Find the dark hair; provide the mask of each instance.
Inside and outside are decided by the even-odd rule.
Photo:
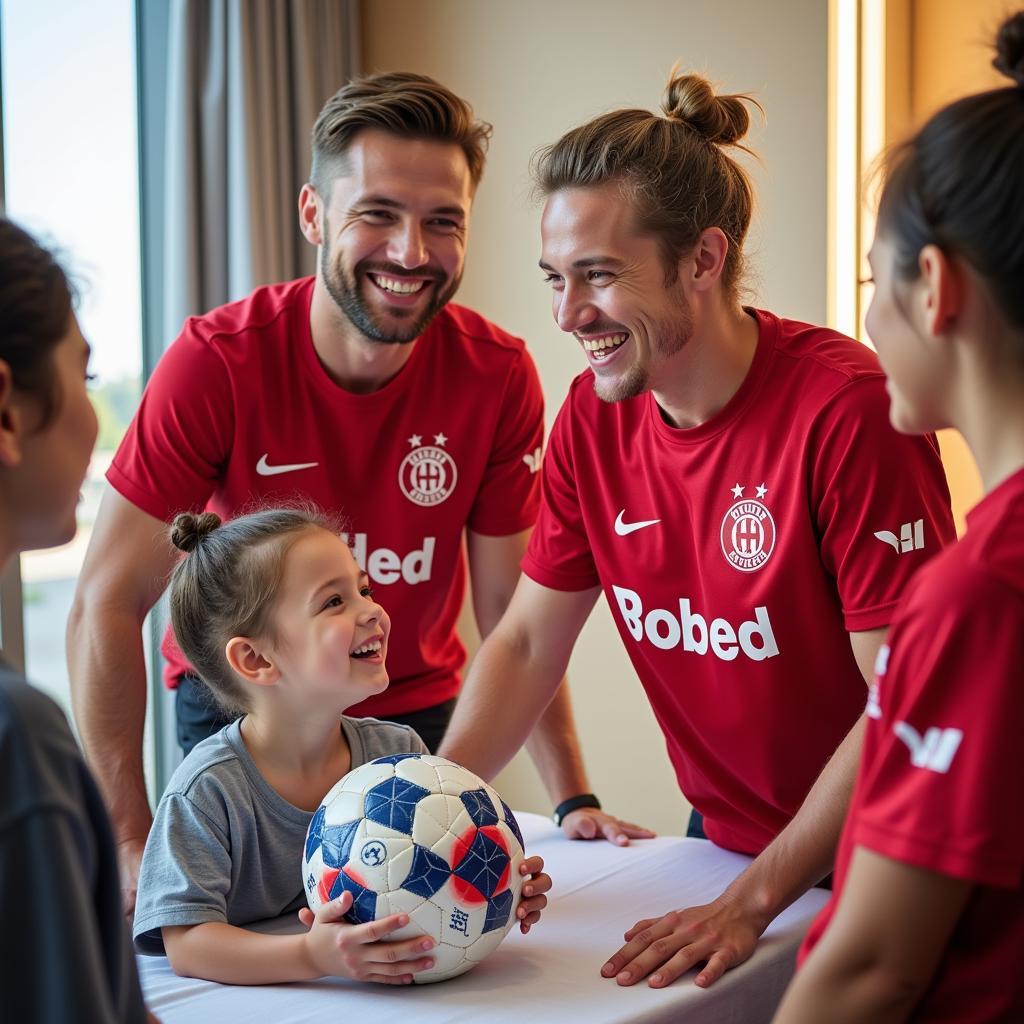
[[[935,113],[917,133],[888,153],[884,162],[885,182],[879,205],[878,232],[894,245],[896,275],[905,280],[917,279],[919,254],[924,245],[935,244],[948,254],[963,259],[982,276],[1007,321],[1018,330],[1024,330],[1024,10],[1011,16],[998,31],[994,66],[1014,81],[1014,86],[987,91],[960,99]]]
[[[328,197],[331,183],[344,166],[346,152],[356,134],[365,129],[377,129],[389,132],[399,137],[453,143],[461,147],[466,157],[473,186],[477,186],[482,176],[487,146],[492,130],[490,123],[475,119],[469,104],[432,78],[419,74],[395,72],[376,74],[352,80],[336,92],[323,107],[313,127],[310,182],[321,196]]]
[[[46,425],[57,410],[60,399],[52,358],[53,349],[67,334],[73,306],[74,293],[66,275],[51,253],[36,242],[29,234],[6,218],[0,218],[0,358],[10,366],[15,388],[38,399],[43,411],[42,426]]]
[[[170,612],[174,636],[181,649],[226,711],[239,714],[250,709],[248,693],[226,661],[225,646],[233,636],[273,636],[272,617],[286,554],[302,532],[315,527],[339,534],[339,524],[314,506],[258,510],[225,523],[213,512],[177,514],[169,530],[172,543],[186,554],[170,576]]]
[[[723,151],[723,146],[738,146],[749,126],[748,103],[761,107],[747,95],[716,95],[709,81],[698,75],[678,75],[673,69],[662,100],[662,117],[640,109],[623,109],[604,114],[572,130],[535,156],[532,169],[538,190],[543,197],[565,188],[588,188],[619,180],[634,204],[641,229],[658,237],[669,284],[675,279],[678,261],[692,250],[703,230],[718,226],[730,242],[722,282],[729,296],[735,296],[742,273],[742,248],[753,210],[753,193],[746,173]]]

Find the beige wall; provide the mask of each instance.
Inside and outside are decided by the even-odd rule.
[[[476,204],[467,272],[458,298],[527,340],[540,370],[551,420],[573,376],[585,367],[575,342],[558,331],[551,318],[549,296],[536,264],[539,256],[538,211],[530,202],[527,163],[532,152],[578,122],[616,106],[657,106],[668,70],[679,57],[687,68],[703,71],[730,91],[753,91],[767,109],[767,125],[756,124],[748,141],[761,160],[748,160],[760,201],[749,246],[752,300],[785,315],[820,323],[825,320],[827,5],[821,0],[790,0],[779,4],[755,0],[649,0],[588,2],[540,0],[365,0],[362,10],[364,70],[412,70],[433,75],[472,101],[478,114],[496,125],[488,167]],[[610,808],[666,832],[680,830],[685,809],[666,757],[663,741],[602,599],[581,636],[570,670],[581,736],[594,787]],[[546,812],[550,806],[531,769],[519,758],[499,780],[499,788],[514,805]]]

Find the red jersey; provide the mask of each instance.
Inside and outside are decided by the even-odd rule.
[[[914,1021],[1024,1021],[1024,824],[1019,814],[1024,802],[1024,488],[1024,469],[990,493],[968,516],[965,539],[930,563],[911,584],[879,657],[877,675],[868,705],[869,723],[858,779],[838,852],[834,896],[812,925],[799,955],[803,961],[826,929],[840,897],[854,847],[860,845],[898,861],[975,884],[927,993],[912,1015]]]
[[[602,585],[624,644],[660,722],[682,792],[703,815],[706,835],[721,846],[751,854],[759,852],[791,819],[826,762],[863,710],[866,685],[853,656],[848,633],[887,626],[904,584],[928,556],[954,537],[948,492],[934,439],[906,438],[890,428],[884,378],[870,349],[834,332],[756,312],[760,339],[746,379],[724,409],[697,428],[675,429],[665,424],[652,394],[606,405],[594,393],[589,369],[575,380],[553,428],[544,462],[542,509],[522,568],[535,582],[563,592]]]
[[[393,623],[388,659],[391,687],[348,712],[385,717],[431,706],[455,696],[465,652],[455,630],[464,592],[463,528],[498,537],[532,527],[539,502],[538,471],[543,433],[543,401],[536,370],[523,344],[470,310],[449,303],[430,323],[401,371],[379,391],[355,395],[333,383],[313,348],[309,317],[313,278],[258,289],[246,299],[189,320],[158,364],[107,476],[114,489],[142,510],[167,522],[180,510],[208,508],[226,519],[254,507],[304,497],[344,516],[356,559],[369,575]],[[171,686],[189,667],[169,635],[163,644]]]

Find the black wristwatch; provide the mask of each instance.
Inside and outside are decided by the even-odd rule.
[[[552,817],[555,824],[561,826],[563,820],[570,813],[581,808],[591,808],[600,809],[601,805],[596,796],[590,792],[571,797],[561,802],[554,810]]]

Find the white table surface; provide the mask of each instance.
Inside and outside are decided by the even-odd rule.
[[[662,837],[619,848],[602,841],[570,843],[547,818],[523,813],[517,814],[530,854],[541,854],[555,885],[542,921],[524,937],[515,927],[492,956],[473,971],[444,983],[396,987],[362,984],[340,979],[270,986],[231,986],[175,976],[165,957],[137,957],[147,1005],[166,1024],[227,1024],[265,1020],[277,1024],[314,1020],[365,1024],[397,1020],[433,1024],[538,1024],[581,1020],[589,1023],[694,1021],[703,1024],[757,1024],[770,1019],[791,975],[798,943],[828,894],[816,888],[773,921],[752,958],[705,991],[693,985],[694,970],[667,988],[655,990],[642,983],[626,989],[599,975],[601,965],[622,943],[622,933],[638,920],[714,899],[749,862],[749,858],[719,849],[706,840]],[[296,930],[293,922],[280,919],[266,930]]]

